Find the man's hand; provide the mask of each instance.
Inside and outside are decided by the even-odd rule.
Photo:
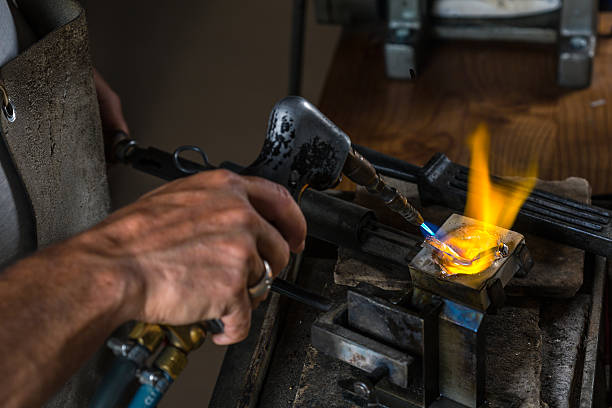
[[[263,259],[267,260],[276,276],[288,262],[290,250],[298,252],[303,249],[306,230],[305,220],[299,208],[284,187],[257,177],[242,177],[224,170],[205,172],[167,184],[112,215],[94,228],[66,241],[47,248],[13,265],[0,274],[0,317],[3,329],[0,333],[0,343],[9,351],[0,362],[0,401],[6,407],[39,406],[98,348],[118,325],[133,319],[157,323],[184,324],[220,317],[225,325],[225,333],[212,337],[217,344],[229,344],[242,340],[248,333],[252,309],[260,299],[253,301],[249,298],[247,287],[256,283],[264,273]]]
[[[265,179],[253,177],[242,177],[225,170],[218,170],[201,173],[166,185],[146,195],[135,203],[113,214],[99,226],[78,238],[79,244],[108,260],[108,267],[120,270],[129,281],[129,286],[133,288],[125,305],[126,317],[155,323],[182,324],[221,317],[225,325],[225,332],[212,338],[218,344],[230,344],[246,338],[250,325],[251,309],[259,302],[249,299],[247,287],[257,283],[264,273],[263,259],[268,261],[275,277],[287,265],[291,251],[298,252],[303,250],[306,226],[302,213],[286,189]]]

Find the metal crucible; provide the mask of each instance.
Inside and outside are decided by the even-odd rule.
[[[505,299],[503,288],[517,274],[522,275],[526,274],[533,264],[523,236],[517,232],[485,224],[479,221],[453,213],[442,225],[441,231],[450,232],[467,227],[482,228],[497,236],[507,252],[497,258],[484,269],[476,273],[469,274],[459,273],[450,275],[445,272],[444,266],[440,264],[437,250],[429,246],[425,246],[410,263],[410,274],[414,286],[443,297],[451,299],[480,311],[486,312],[489,307],[501,307]],[[489,248],[480,248],[484,251]]]

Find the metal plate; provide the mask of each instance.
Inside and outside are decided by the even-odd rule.
[[[323,315],[313,324],[311,332],[311,341],[313,346],[320,351],[328,355],[350,364],[355,367],[370,373],[382,365],[387,367],[389,371],[389,381],[401,387],[407,387],[415,359],[406,354],[346,328],[347,305],[344,304]]]

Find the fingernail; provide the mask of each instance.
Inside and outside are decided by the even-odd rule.
[[[227,343],[227,339],[225,335],[223,334],[215,334],[217,335],[213,335],[211,339],[212,339],[213,343],[217,344],[218,345],[226,345]]]

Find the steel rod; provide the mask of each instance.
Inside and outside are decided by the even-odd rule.
[[[271,290],[277,293],[288,297],[299,302],[323,312],[329,311],[333,306],[333,302],[327,298],[304,289],[285,280],[277,278],[272,282]]]

